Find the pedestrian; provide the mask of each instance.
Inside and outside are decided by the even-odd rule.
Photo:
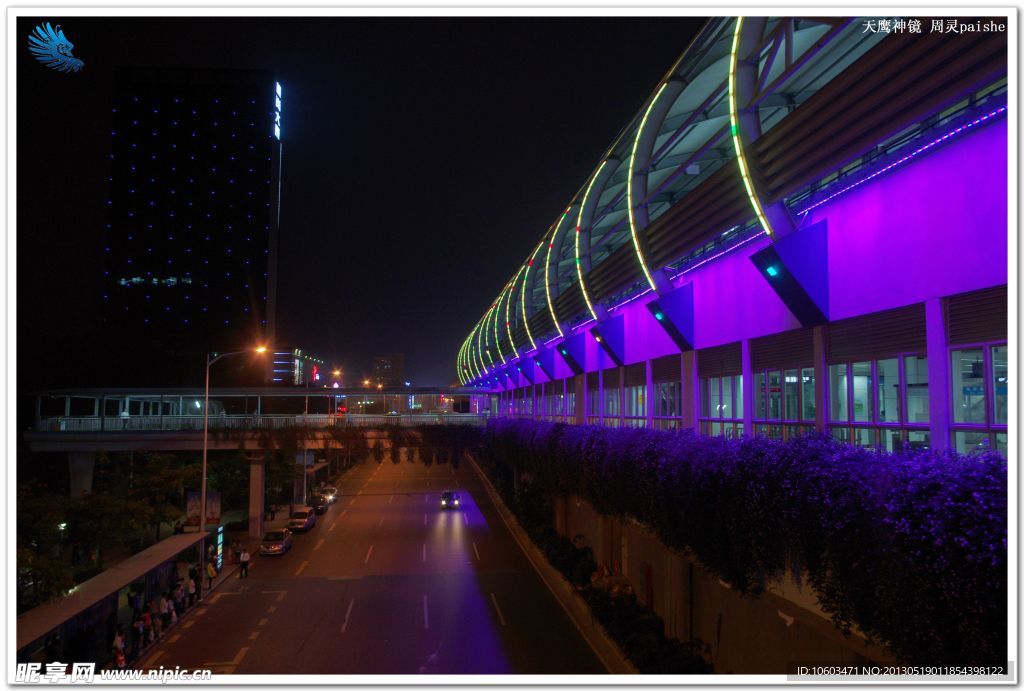
[[[141,618],[143,629],[143,647],[153,642],[154,638],[154,634],[151,615],[149,611],[148,602],[147,606],[143,609],[143,613]]]
[[[236,538],[232,543],[233,563],[237,564],[240,563],[240,558],[242,549],[239,542]]]
[[[179,582],[174,591],[174,604],[176,612],[179,616],[184,613],[185,607],[185,597],[184,586]]]
[[[166,593],[160,595],[158,603],[158,613],[160,617],[162,628],[165,630],[169,628],[170,622],[168,607],[168,598]]]
[[[208,589],[212,590],[212,585],[213,579],[217,576],[217,572],[215,567],[212,562],[207,562],[207,567]]]
[[[132,661],[137,658],[143,646],[145,631],[141,615],[136,614],[133,620],[132,627],[132,644],[130,657]]]
[[[243,547],[239,557],[240,561],[240,574],[239,578],[247,578],[250,559],[250,556],[247,550]]]
[[[123,625],[117,624],[115,635],[113,642],[113,648],[116,653],[121,653],[122,655],[125,648],[125,634]]]
[[[191,608],[195,603],[197,588],[197,580],[191,577],[190,577],[188,581],[188,607]]]

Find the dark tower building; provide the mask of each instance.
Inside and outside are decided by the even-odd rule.
[[[375,356],[373,359],[373,382],[384,387],[394,387],[401,386],[404,382],[405,373],[404,369],[405,361],[405,354],[397,353]]]
[[[269,72],[234,70],[177,70],[132,68],[118,71],[112,117],[104,301],[113,379],[131,363],[132,384],[194,384],[202,377],[205,352],[244,349],[258,343],[272,343],[274,335],[276,246],[278,229],[281,158],[281,87]],[[218,379],[242,383],[249,377],[228,367],[218,371]],[[250,370],[256,384],[262,381],[266,365]]]

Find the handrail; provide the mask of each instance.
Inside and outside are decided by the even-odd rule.
[[[300,427],[322,428],[339,427],[404,427],[421,425],[456,424],[483,425],[489,415],[469,413],[415,413],[394,415],[356,414],[332,415],[325,414],[261,415],[221,415],[209,417],[209,428],[240,431]],[[65,433],[190,431],[202,432],[204,417],[196,415],[149,415],[121,417],[77,416],[44,418],[40,420],[38,432]]]

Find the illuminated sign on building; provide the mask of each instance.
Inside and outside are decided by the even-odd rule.
[[[276,91],[275,98],[274,127],[274,134],[276,139],[281,140],[281,121],[282,99],[282,88],[280,83],[275,83],[275,87]]]

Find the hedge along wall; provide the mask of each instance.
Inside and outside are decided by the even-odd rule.
[[[855,624],[869,638],[886,646],[900,661],[916,664],[1006,664],[1007,655],[1007,462],[996,453],[961,456],[924,452],[882,454],[815,436],[782,442],[759,438],[732,440],[642,429],[579,426],[501,418],[489,421],[482,450],[488,459],[526,473],[546,491],[556,496],[580,496],[606,516],[631,516],[649,527],[665,545],[696,557],[704,569],[742,593],[758,594],[769,580],[780,579],[788,568],[802,575],[818,595],[821,607],[843,631]]]

